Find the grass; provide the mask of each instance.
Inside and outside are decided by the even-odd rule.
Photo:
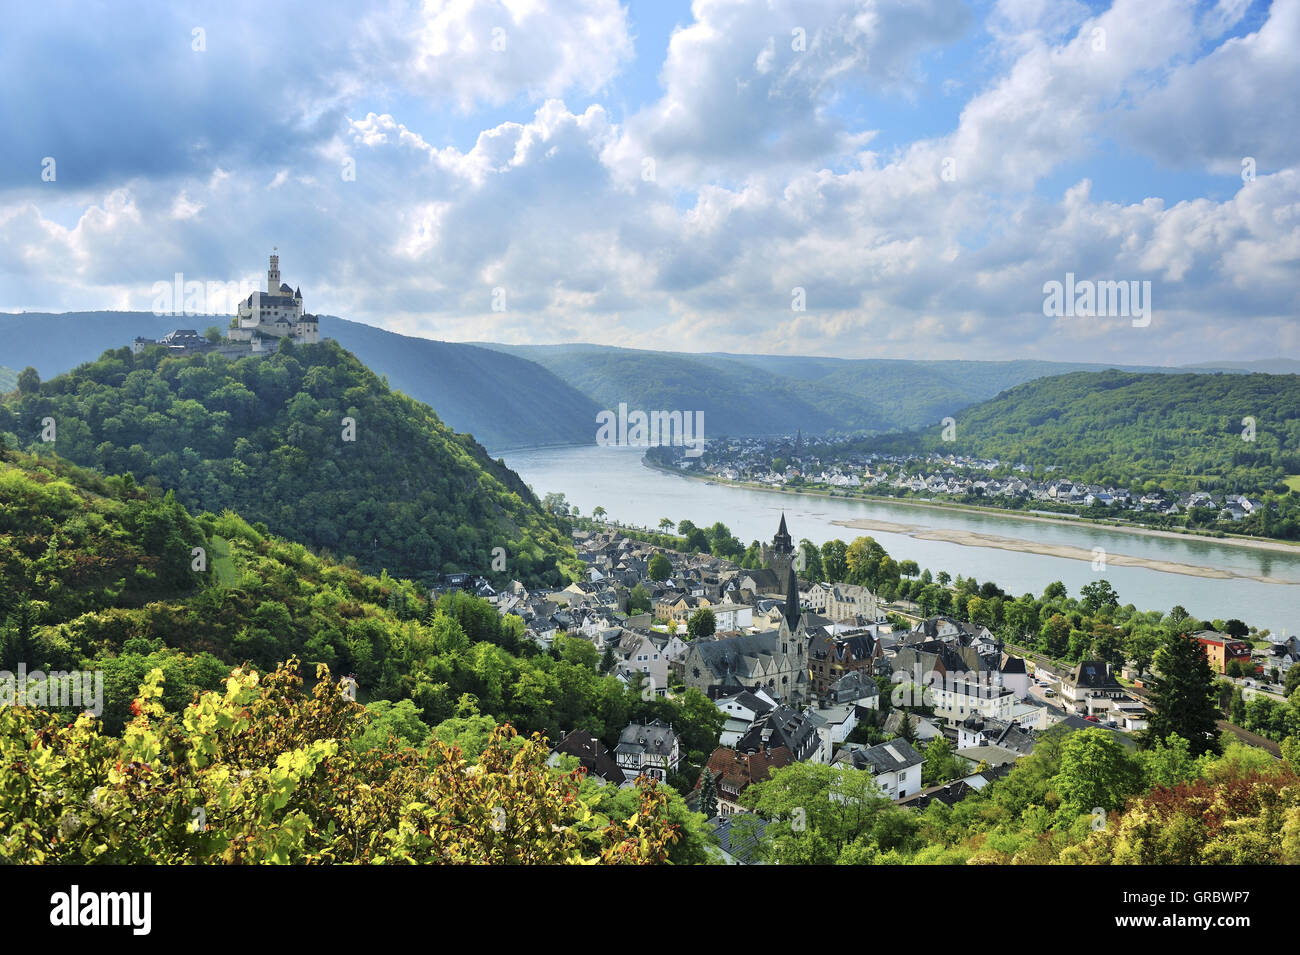
[[[229,541],[225,537],[213,536],[211,540],[213,555],[212,564],[220,585],[227,588],[231,588],[235,586],[239,578],[231,556]]]
[[[1291,491],[1300,492],[1300,474],[1296,475],[1292,475],[1287,477],[1284,482]]]

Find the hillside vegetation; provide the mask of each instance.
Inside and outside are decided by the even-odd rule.
[[[648,699],[612,675],[602,675],[599,655],[590,641],[560,637],[549,654],[523,638],[523,621],[516,616],[501,617],[493,605],[458,591],[435,599],[410,581],[370,575],[312,553],[305,547],[259,531],[232,512],[191,514],[176,500],[119,477],[106,477],[55,458],[0,451],[0,670],[103,671],[103,722],[109,735],[129,724],[137,688],[155,668],[164,674],[161,700],[168,712],[180,712],[198,691],[218,689],[235,665],[269,673],[291,657],[355,678],[357,699],[368,703],[381,728],[379,742],[391,731],[415,746],[435,735],[477,754],[495,726],[508,722],[525,734],[540,732],[552,739],[580,727],[613,746],[629,720],[662,719],[682,733],[687,767],[678,784],[687,791],[718,739],[724,718],[708,699],[693,690],[679,700]],[[204,549],[207,567],[196,570],[194,548]],[[229,561],[228,574],[215,566],[214,553]]]
[[[355,557],[363,568],[426,580],[450,570],[490,574],[496,547],[503,549],[507,575],[531,582],[558,583],[573,573],[574,554],[565,534],[513,471],[491,458],[472,438],[451,432],[429,407],[394,391],[336,343],[326,342],[233,361],[217,356],[172,357],[155,348],[135,357],[126,347],[0,403],[0,439],[10,445],[50,452],[106,473],[132,473],[137,480],[175,491],[178,501],[192,510],[233,510],[294,540]],[[52,419],[55,441],[43,441]]]
[[[1106,369],[1106,365],[1021,360],[999,362],[860,359],[732,354],[688,354],[586,345],[509,346],[490,344],[486,347],[526,357],[543,366],[606,409],[625,401],[631,409],[704,410],[706,434],[736,436],[835,432],[847,434],[893,431],[922,427],[1025,381],[1071,372]]]
[[[1027,382],[956,415],[955,441],[943,441],[940,428],[876,443],[879,447],[959,454],[1046,467],[1054,465],[1059,475],[1073,480],[1141,489],[1146,484],[1173,490],[1213,489],[1243,493],[1280,489],[1288,475],[1300,473],[1300,376],[1255,374],[1141,374],[1111,370],[1099,373],[1077,373]]]
[[[392,387],[434,408],[442,420],[455,431],[472,434],[484,446],[495,450],[553,444],[591,442],[594,434],[595,404],[547,370],[525,359],[478,346],[411,337],[330,316],[321,316],[320,335],[334,338],[375,373],[387,377]],[[0,341],[4,341],[2,360],[16,369],[31,366],[48,379],[130,343],[135,337],[158,338],[178,327],[191,327],[201,333],[210,326],[227,327],[228,315],[158,316],[148,312],[106,312],[0,314]]]

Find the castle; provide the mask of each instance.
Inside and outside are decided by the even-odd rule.
[[[175,354],[218,353],[232,358],[275,351],[281,340],[310,344],[319,342],[319,321],[317,316],[303,313],[301,288],[296,290],[281,281],[278,255],[273,252],[269,258],[266,293],[255,291],[239,303],[236,316],[224,339],[212,343],[191,329],[177,329],[158,340],[137,337],[131,346],[136,354],[151,346],[163,347]]]
[[[294,290],[287,284],[281,282],[278,255],[272,252],[269,259],[266,293],[254,292],[238,306],[237,327],[231,327],[227,338],[232,341],[249,341],[255,344],[270,339],[290,338],[296,342],[313,343],[318,342],[319,324],[316,316],[303,313],[301,288]]]

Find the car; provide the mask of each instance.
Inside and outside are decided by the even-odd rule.
[[[1091,714],[1084,717],[1085,721],[1093,722],[1095,723],[1100,722],[1098,717]]]
[[[1053,697],[1056,695],[1054,690],[1050,689],[1045,690],[1044,695],[1046,697]]]

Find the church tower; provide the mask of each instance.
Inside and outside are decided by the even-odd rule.
[[[792,538],[787,529],[784,513],[782,513],[778,529],[773,539],[772,546],[767,551],[766,556],[768,565],[776,574],[779,581],[784,581],[792,568],[794,553],[794,546]]]

